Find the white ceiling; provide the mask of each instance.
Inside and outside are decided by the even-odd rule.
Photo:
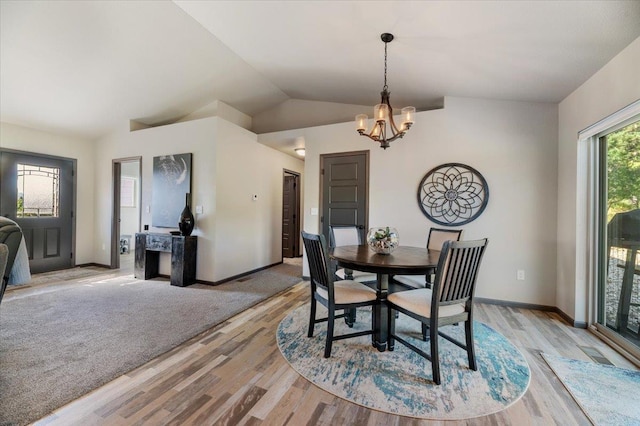
[[[160,1],[0,1],[0,120],[94,139],[133,119],[149,124],[169,122],[196,110],[218,99],[251,116],[291,98],[365,105],[377,104],[382,86],[384,46],[379,37],[382,32],[392,32],[397,38],[389,45],[388,80],[393,106],[413,105],[422,110],[437,104],[444,95],[558,103],[640,35],[640,1]]]

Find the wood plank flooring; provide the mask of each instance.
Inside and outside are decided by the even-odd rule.
[[[36,424],[43,425],[241,425],[418,425],[427,424],[468,425],[588,425],[589,421],[538,353],[543,352],[589,361],[588,357],[578,346],[595,347],[615,365],[633,369],[630,363],[586,330],[569,327],[558,315],[553,313],[483,304],[477,304],[476,319],[488,324],[503,334],[524,353],[532,371],[531,385],[524,397],[502,412],[466,421],[430,422],[378,412],[348,402],[323,391],[298,375],[282,357],[276,344],[275,333],[277,326],[286,313],[309,300],[308,284],[303,282],[240,314],[125,375],[56,411]]]

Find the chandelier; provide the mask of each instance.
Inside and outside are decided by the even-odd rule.
[[[404,136],[414,122],[415,108],[410,106],[402,108],[401,113],[403,121],[399,129],[394,121],[393,110],[390,104],[390,95],[387,84],[387,44],[391,42],[395,37],[389,33],[383,33],[380,38],[384,43],[384,85],[381,94],[381,103],[374,107],[374,118],[375,122],[370,132],[367,134],[367,124],[368,116],[365,114],[358,114],[355,119],[358,133],[380,143],[380,147],[384,149],[390,147],[389,143]]]

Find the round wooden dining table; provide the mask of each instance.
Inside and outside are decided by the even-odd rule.
[[[352,245],[332,248],[329,256],[336,261],[338,266],[349,269],[374,273],[377,275],[376,286],[377,297],[379,302],[373,309],[372,324],[374,331],[372,338],[372,344],[380,351],[386,351],[388,332],[388,310],[386,304],[390,275],[424,275],[431,269],[437,267],[440,251],[418,247],[402,246],[397,247],[390,255],[377,254],[366,245]]]

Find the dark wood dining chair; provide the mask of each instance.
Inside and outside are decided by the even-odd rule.
[[[361,283],[351,280],[334,281],[333,275],[329,271],[328,253],[325,239],[323,235],[310,234],[303,231],[302,236],[309,266],[310,274],[311,304],[308,333],[308,337],[313,337],[315,324],[322,322],[328,322],[324,358],[330,358],[332,343],[338,340],[366,335],[373,335],[373,326],[369,330],[334,336],[335,318],[347,318],[349,310],[365,306],[373,306],[378,303],[376,291]],[[328,309],[328,317],[316,319],[316,309],[317,301]],[[336,311],[344,310],[343,314],[336,315]]]
[[[459,241],[461,237],[463,230],[446,229],[438,228],[430,228],[426,247],[430,250],[441,250],[445,241]],[[392,280],[408,288],[431,288],[431,283],[436,272],[435,267],[425,275],[396,275],[392,277]]]
[[[329,247],[332,248],[349,245],[362,245],[362,238],[360,230],[358,227],[351,225],[347,226],[337,225],[333,225],[329,227],[330,231],[330,238]],[[360,282],[375,282],[377,278],[376,274],[367,272],[341,268],[335,268],[335,277],[341,280],[349,279]]]
[[[396,340],[423,357],[431,361],[433,382],[441,384],[438,345],[438,336],[441,336],[463,349],[467,351],[469,366],[472,370],[477,370],[474,347],[473,324],[473,300],[478,272],[488,241],[482,240],[457,242],[453,241],[446,241],[440,254],[436,276],[431,289],[416,289],[394,293],[388,296],[387,303],[389,308],[388,325],[389,331],[388,348],[392,351]],[[417,320],[429,330],[430,354],[424,351],[395,333],[395,310]],[[441,326],[459,323],[464,321],[465,343],[460,342],[438,330]]]

